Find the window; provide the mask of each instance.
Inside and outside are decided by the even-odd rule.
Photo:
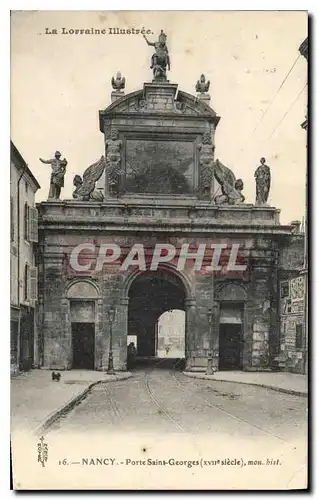
[[[28,184],[26,180],[25,182],[25,192],[27,195],[28,191]]]
[[[24,277],[24,300],[26,301],[28,300],[29,290],[28,291],[29,285],[29,266],[26,262],[25,266]]]
[[[29,206],[28,210],[29,214],[28,233],[28,237],[29,241],[34,242],[38,242],[38,213],[36,208]]]
[[[25,203],[24,208],[24,238],[27,242],[29,238],[29,208],[27,203]]]
[[[37,293],[38,295],[37,286],[37,282],[38,278],[37,273],[37,267],[30,267],[29,274],[30,279],[29,280],[29,290],[30,290],[29,294],[29,298],[32,303],[34,303],[34,301],[37,301]]]
[[[14,206],[13,199],[14,198],[10,197],[10,234],[11,240],[13,243],[14,239]]]
[[[280,297],[282,298],[289,297],[290,293],[289,288],[289,282],[287,281],[283,281],[285,282],[281,282],[280,287]]]
[[[303,331],[302,324],[297,324],[296,327],[296,331],[295,348],[298,349],[302,349],[303,347]]]
[[[37,293],[38,295],[37,284],[38,277],[37,272],[37,267],[33,266],[31,266],[27,263],[25,264],[24,277],[24,301],[28,301],[30,305],[34,305],[34,302],[37,301]]]

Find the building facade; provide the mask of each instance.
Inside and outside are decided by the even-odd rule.
[[[35,309],[37,298],[37,282],[36,251],[35,246],[38,238],[37,215],[37,210],[35,206],[35,193],[41,187],[12,141],[11,143],[10,184],[10,267],[10,275],[11,337],[11,372],[14,374],[21,370],[27,370],[33,367],[36,362],[37,349],[36,342],[36,320]]]
[[[305,234],[300,230],[299,223],[298,227],[295,223],[295,231],[290,245],[282,251],[280,259],[279,282],[279,304],[280,326],[280,353],[277,359],[277,365],[280,370],[298,373],[306,373],[308,347],[306,321],[306,279],[303,272],[303,268],[305,260],[304,253],[304,246]]]
[[[127,352],[127,335],[137,335],[138,356],[155,356],[158,318],[165,312],[174,309],[185,310],[185,364],[188,371],[206,370],[208,355],[212,353],[214,369],[266,370],[277,368],[277,357],[280,352],[280,274],[284,266],[283,252],[291,252],[294,244],[294,225],[280,225],[279,210],[265,203],[247,204],[241,194],[242,186],[231,170],[214,159],[215,135],[219,118],[210,105],[210,98],[206,91],[191,95],[178,89],[178,85],[156,78],[140,90],[126,95],[122,92],[113,93],[111,105],[99,112],[99,128],[105,139],[105,171],[98,183],[104,199],[49,200],[38,205],[39,217],[39,358],[42,367],[54,369],[84,368],[105,371],[112,346],[115,370],[126,370]],[[191,261],[190,252],[198,252],[204,266],[186,265],[181,270],[173,259],[162,259],[155,271],[151,265],[156,245],[177,249],[174,257]],[[212,272],[208,271],[214,245],[223,245],[222,263]],[[235,251],[235,271],[231,272],[228,265],[231,250]],[[123,263],[127,256],[143,265],[126,267]],[[107,257],[118,248],[120,252],[115,260]],[[109,315],[110,308],[115,311],[114,319]]]
[[[306,204],[303,228],[304,233],[301,239],[298,238],[298,245],[297,243],[297,234],[294,239],[294,254],[303,255],[303,259],[297,259],[290,263],[291,254],[285,256],[282,272],[280,287],[280,325],[281,339],[280,354],[277,359],[279,367],[283,370],[299,373],[308,373],[308,242],[307,237],[308,215],[308,150],[307,153],[306,179]],[[308,38],[306,38],[299,47],[300,54],[308,61]],[[308,117],[306,113],[306,120],[300,124],[307,134],[308,126]]]

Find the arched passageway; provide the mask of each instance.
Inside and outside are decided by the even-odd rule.
[[[137,276],[132,283],[129,289],[128,333],[128,339],[135,342],[137,349],[137,356],[142,357],[155,357],[158,353],[158,321],[161,316],[168,311],[176,309],[185,311],[186,290],[182,280],[175,273],[165,270],[159,270],[155,272],[147,271]]]

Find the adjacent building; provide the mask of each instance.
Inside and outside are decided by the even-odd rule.
[[[305,262],[304,253],[304,248],[305,234],[300,232],[300,222],[295,227],[295,232],[293,236],[293,244],[282,252],[279,279],[280,283],[279,288],[279,305],[280,327],[280,353],[276,360],[278,368],[285,371],[289,371],[297,373],[305,373],[307,370],[307,359],[308,347],[307,342],[306,289],[306,277],[303,272],[303,267]]]
[[[280,287],[280,333],[281,339],[280,354],[277,359],[280,369],[297,373],[308,373],[308,240],[307,236],[308,218],[308,162],[307,160],[306,171],[306,205],[303,229],[304,233],[300,239],[298,235],[298,255],[302,254],[304,258],[298,267],[295,261],[290,265],[290,259],[285,259],[285,266],[284,273],[282,273]],[[299,52],[308,62],[308,37],[301,44],[299,48]],[[307,134],[308,127],[308,117],[306,113],[306,120],[300,124]],[[294,242],[297,242],[297,235],[295,235]]]
[[[36,327],[36,319],[35,310],[37,299],[37,287],[36,244],[38,240],[37,210],[35,206],[35,194],[40,186],[21,154],[11,141],[10,184],[10,265],[11,284],[10,295],[11,317],[11,373],[15,373],[32,368],[37,362]]]

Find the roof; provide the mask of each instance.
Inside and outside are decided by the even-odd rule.
[[[18,168],[23,168],[26,173],[27,173],[34,183],[37,188],[38,189],[42,188],[32,172],[29,168],[26,162],[19,151],[11,140],[10,143],[11,143],[11,147],[10,149],[11,153],[11,157],[15,157],[18,163]]]

